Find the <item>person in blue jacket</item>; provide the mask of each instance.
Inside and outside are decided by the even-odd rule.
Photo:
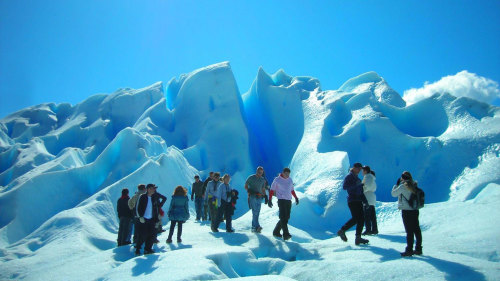
[[[174,191],[171,201],[169,209],[167,214],[169,219],[171,222],[169,234],[166,243],[172,243],[172,238],[176,223],[178,225],[177,236],[177,242],[180,243],[182,242],[181,236],[182,234],[182,224],[189,219],[190,215],[188,205],[189,199],[187,195],[187,189],[181,186],[177,186]]]
[[[347,221],[337,233],[340,238],[345,242],[348,240],[345,234],[345,232],[353,226],[356,225],[356,235],[355,244],[358,245],[363,244],[367,244],[369,241],[365,239],[361,238],[361,236],[364,224],[364,218],[363,201],[367,205],[367,200],[363,192],[363,184],[359,178],[358,175],[362,168],[363,167],[361,163],[355,163],[351,169],[349,173],[345,178],[343,184],[343,189],[348,192],[348,204],[352,217],[351,219]]]

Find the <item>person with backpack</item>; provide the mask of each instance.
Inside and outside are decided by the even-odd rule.
[[[119,221],[119,226],[117,242],[118,246],[126,245],[131,244],[131,241],[126,239],[129,237],[130,227],[133,221],[133,214],[132,210],[128,207],[129,193],[129,189],[125,188],[121,190],[122,196],[118,199],[117,204],[117,210]]]
[[[217,198],[217,190],[221,183],[219,180],[220,176],[220,172],[215,172],[213,175],[213,180],[209,182],[208,181],[206,193],[207,191],[207,199],[210,217],[211,219],[211,229],[213,232],[217,232],[215,228],[215,226],[217,222],[217,205],[218,207]]]
[[[170,228],[168,237],[165,243],[172,243],[172,239],[173,233],[175,229],[176,224],[178,225],[177,234],[177,242],[180,243],[182,242],[181,236],[182,234],[182,224],[189,219],[190,216],[188,204],[189,200],[187,196],[187,190],[182,186],[177,186],[174,191],[171,201],[169,209],[167,213],[170,221]]]
[[[299,200],[294,190],[294,184],[290,176],[290,172],[291,172],[289,168],[284,168],[281,174],[280,174],[274,179],[270,190],[268,204],[269,207],[272,208],[272,198],[275,193],[278,200],[279,216],[279,220],[275,227],[273,231],[273,236],[278,237],[283,237],[284,240],[288,240],[292,237],[289,232],[288,227],[288,221],[290,217],[291,209],[291,204],[292,194],[295,199],[296,206],[299,204]],[[281,230],[283,230],[283,235],[281,235]]]
[[[398,197],[398,207],[402,212],[402,217],[404,226],[406,233],[406,239],[407,245],[405,251],[401,253],[402,258],[414,255],[422,255],[422,236],[419,224],[419,214],[418,205],[414,203],[418,188],[416,180],[414,181],[409,171],[405,171],[398,180],[396,185],[392,188],[391,195],[394,197]],[[415,250],[413,251],[414,236],[416,239],[416,243]]]
[[[151,183],[146,186],[147,192],[141,195],[137,203],[137,207],[136,212],[139,219],[137,226],[139,236],[138,237],[135,252],[136,256],[140,255],[140,251],[143,243],[145,244],[144,249],[144,255],[152,254],[155,253],[152,248],[155,240],[155,226],[158,219],[159,209],[156,202],[152,197],[156,190],[156,186]]]
[[[218,232],[218,228],[220,224],[223,220],[223,214],[226,222],[226,232],[231,233],[235,231],[232,228],[232,207],[231,205],[232,189],[229,183],[231,178],[227,173],[222,177],[223,181],[219,186],[216,193],[217,203],[217,215],[216,219],[212,221],[214,223],[212,229],[214,232]]]
[[[128,205],[129,209],[133,212],[134,219],[133,224],[133,240],[134,246],[137,242],[137,236],[138,238],[137,231],[138,218],[136,215],[136,210],[137,202],[139,198],[142,194],[146,193],[146,185],[144,184],[139,184],[137,188],[139,189],[136,192],[133,197],[128,200]],[[128,239],[130,242],[130,234],[129,235]],[[132,233],[132,229],[130,229],[130,233],[131,233]]]
[[[375,207],[376,201],[376,197],[375,192],[377,187],[375,181],[376,177],[375,176],[375,171],[371,170],[369,166],[363,166],[362,171],[364,176],[362,181],[363,185],[363,191],[368,203],[368,204],[364,206],[365,224],[365,232],[361,233],[364,235],[378,235],[378,229],[377,224]]]
[[[191,200],[196,202],[195,203],[196,217],[196,221],[200,221],[201,217],[202,218],[204,195],[206,187],[202,181],[200,181],[200,179],[198,175],[194,176],[195,181],[192,185]]]
[[[255,174],[248,177],[245,183],[245,189],[247,189],[249,206],[252,211],[252,232],[260,233],[262,229],[259,223],[259,217],[261,208],[262,200],[266,195],[265,189],[266,181],[263,176],[264,170],[260,165],[257,169]]]
[[[363,184],[359,178],[358,175],[362,168],[363,167],[361,163],[355,163],[351,169],[349,173],[344,179],[343,185],[343,189],[348,192],[348,206],[350,210],[352,217],[351,219],[347,221],[337,233],[340,238],[345,242],[348,240],[345,234],[345,232],[353,226],[356,225],[356,232],[355,245],[366,244],[370,241],[362,238],[361,236],[364,224],[364,216],[363,203],[367,204],[366,198],[363,192]]]

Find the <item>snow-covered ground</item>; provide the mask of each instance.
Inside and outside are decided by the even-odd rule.
[[[289,77],[281,70],[271,76],[260,69],[250,90],[241,96],[228,63],[221,63],[197,70],[170,81],[165,87],[160,83],[141,89],[121,89],[110,95],[95,95],[74,106],[67,104],[43,104],[15,112],[0,121],[0,280],[125,280],[135,278],[154,280],[186,280],[238,278],[247,280],[500,280],[500,226],[496,222],[500,207],[500,131],[500,108],[465,98],[457,98],[443,92],[410,106],[376,73],[370,72],[351,79],[335,91],[322,91],[319,81],[310,77]],[[232,175],[232,186],[241,192],[233,225],[237,233],[212,233],[208,225],[190,220],[184,225],[183,243],[165,244],[166,234],[162,233],[154,255],[135,257],[130,246],[116,247],[117,228],[116,203],[124,186],[133,191],[139,183],[156,183],[160,192],[169,198],[177,184],[189,187],[195,174],[205,177],[210,170]],[[260,218],[264,229],[261,234],[250,233],[251,215],[248,211],[243,183],[258,165],[263,165],[270,180],[285,166],[289,166],[301,201],[292,207],[291,227],[292,239],[285,242],[272,236],[271,232],[278,219],[277,209],[263,205]],[[370,245],[354,246],[354,231],[346,233],[350,241],[342,242],[334,233],[350,217],[341,183],[353,161],[369,165],[377,172],[377,212],[380,235],[369,237]],[[399,253],[405,246],[405,235],[400,213],[389,191],[403,170],[410,170],[426,193],[427,204],[420,212],[424,256],[401,259]],[[170,224],[165,220],[164,229]]]

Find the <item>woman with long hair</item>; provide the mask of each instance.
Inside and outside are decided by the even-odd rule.
[[[391,193],[393,197],[398,197],[398,207],[402,212],[402,218],[406,233],[407,246],[404,252],[400,255],[404,257],[415,255],[422,255],[422,236],[419,224],[419,210],[411,207],[409,203],[410,197],[411,195],[416,193],[417,182],[413,180],[412,175],[406,170],[398,180],[396,185],[392,189]],[[416,243],[415,250],[413,251],[414,236],[416,239]]]
[[[180,243],[182,242],[181,236],[182,234],[182,224],[189,219],[189,211],[188,204],[189,200],[187,196],[187,189],[182,186],[177,186],[174,191],[168,212],[168,216],[171,223],[168,238],[166,242],[168,243],[172,243],[172,237],[176,224],[178,225],[177,236],[177,242]]]

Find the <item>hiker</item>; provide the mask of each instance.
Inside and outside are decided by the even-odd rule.
[[[189,219],[190,215],[188,205],[189,200],[187,196],[187,190],[182,186],[177,186],[174,191],[171,201],[169,209],[167,213],[170,221],[170,228],[168,237],[165,243],[172,243],[172,238],[173,234],[176,224],[178,225],[177,234],[177,242],[180,243],[182,242],[181,236],[182,234],[182,224]]]
[[[196,221],[200,221],[202,217],[203,208],[204,202],[204,195],[206,187],[202,181],[200,181],[200,179],[198,175],[194,176],[195,181],[192,185],[191,200],[195,202],[196,217]]]
[[[159,241],[157,238],[158,234],[163,232],[162,227],[162,219],[164,215],[164,213],[162,209],[162,207],[168,199],[163,195],[161,194],[157,191],[158,187],[154,184],[154,189],[155,191],[152,196],[153,204],[154,202],[153,206],[158,209],[158,220],[155,225],[155,236],[154,234],[155,239],[154,243],[159,243]]]
[[[119,221],[119,226],[117,244],[119,246],[131,244],[129,236],[130,230],[131,232],[130,226],[133,222],[133,214],[132,210],[128,207],[129,195],[129,191],[127,188],[123,188],[121,193],[121,197],[117,200],[117,210]]]
[[[259,216],[262,202],[262,198],[266,197],[265,189],[265,185],[266,181],[262,176],[264,172],[264,167],[258,166],[255,174],[248,177],[245,183],[245,188],[248,194],[248,200],[249,206],[252,211],[252,232],[260,233],[263,230],[259,223]]]
[[[231,203],[232,189],[229,183],[231,178],[228,174],[225,174],[222,179],[223,179],[223,183],[219,185],[216,194],[217,202],[216,200],[218,206],[217,215],[216,219],[211,222],[213,222],[212,226],[212,231],[218,232],[218,228],[223,219],[223,215],[225,216],[226,226],[226,232],[231,233],[235,231],[232,228],[232,208]]]
[[[142,194],[146,193],[146,185],[142,184],[139,184],[137,188],[139,189],[136,192],[133,197],[128,200],[128,206],[133,213],[134,218],[133,225],[133,243],[136,244],[137,242],[137,236],[138,238],[137,229],[138,218],[136,215],[136,210],[137,202],[139,198]],[[132,229],[131,232],[129,233],[132,233]]]
[[[362,181],[363,185],[363,191],[368,203],[368,204],[364,206],[365,224],[365,232],[362,233],[362,235],[377,235],[378,231],[375,208],[376,201],[376,197],[375,192],[377,187],[375,181],[376,177],[375,176],[375,172],[368,166],[364,166],[362,169],[364,177]]]
[[[209,174],[209,177],[204,181],[203,185],[204,191],[205,189],[204,196],[205,200],[203,202],[203,207],[202,220],[205,221],[208,219],[208,220],[212,220],[211,219],[209,212],[208,199],[207,192],[207,188],[208,182],[209,182],[214,179],[213,178],[214,172],[211,171]]]
[[[362,168],[363,167],[361,163],[355,163],[351,169],[348,175],[344,178],[343,187],[344,190],[347,190],[348,194],[348,205],[352,216],[342,227],[337,233],[340,238],[345,242],[348,240],[344,232],[356,224],[355,245],[367,244],[369,241],[361,237],[362,232],[364,223],[364,219],[363,202],[367,204],[366,198],[363,192],[363,184],[359,178],[358,175]]]
[[[403,257],[415,255],[422,255],[422,236],[419,224],[419,210],[411,207],[409,201],[412,194],[416,194],[417,182],[413,180],[412,175],[406,170],[398,180],[396,185],[392,188],[391,195],[394,197],[398,197],[398,207],[402,212],[402,217],[404,226],[406,233],[406,237],[407,245],[404,253],[400,253]],[[414,236],[416,239],[415,251],[413,251]]]
[[[137,229],[139,236],[137,240],[135,255],[137,256],[140,255],[140,251],[143,243],[145,243],[144,250],[144,255],[151,254],[155,253],[152,248],[155,238],[155,225],[158,220],[158,208],[156,208],[155,203],[152,197],[157,187],[151,183],[146,186],[147,192],[141,195],[137,203],[137,207],[136,211],[139,221],[137,225]]]
[[[290,177],[290,168],[284,168],[281,174],[278,175],[273,181],[269,195],[268,206],[272,209],[272,198],[275,193],[278,200],[279,216],[279,220],[275,227],[273,231],[273,236],[278,237],[283,237],[284,240],[288,240],[292,237],[289,232],[288,227],[288,221],[290,217],[291,208],[291,204],[292,194],[295,199],[296,206],[299,204],[299,200],[294,190],[294,185],[292,180]],[[283,228],[283,235],[281,235],[281,231]]]
[[[215,226],[217,222],[217,205],[218,207],[216,192],[217,194],[217,190],[221,183],[219,180],[220,176],[220,172],[214,172],[212,181],[208,182],[207,187],[206,194],[207,192],[207,199],[206,199],[208,203],[209,213],[211,221],[211,230],[215,232]]]

